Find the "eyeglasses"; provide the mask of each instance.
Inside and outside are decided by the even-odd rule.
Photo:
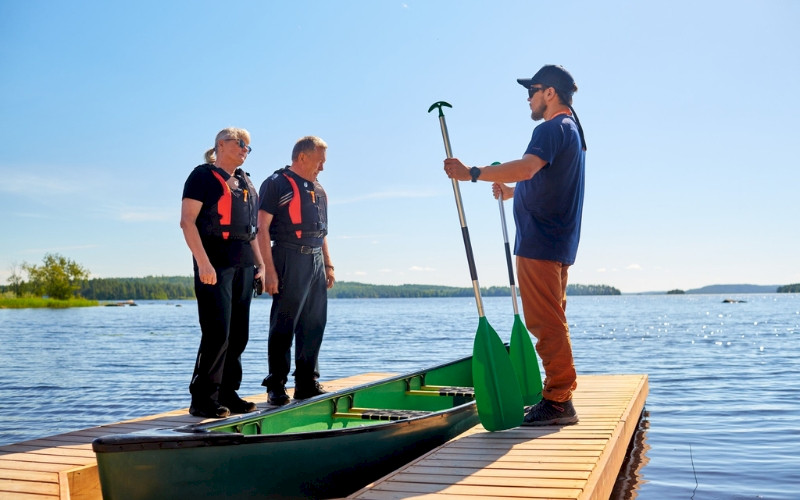
[[[247,145],[243,139],[240,139],[231,138],[227,139],[223,139],[226,141],[238,141],[238,144],[241,149],[246,149],[248,154],[251,153],[252,149],[251,147]]]
[[[533,97],[538,91],[544,90],[547,88],[545,87],[535,87],[531,86],[528,90],[528,93],[529,99]]]

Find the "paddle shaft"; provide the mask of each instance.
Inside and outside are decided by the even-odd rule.
[[[461,227],[463,239],[467,256],[472,284],[478,310],[479,317],[484,317],[484,311],[483,306],[471,242],[462,202],[459,185],[457,179],[451,179]],[[447,158],[453,158],[448,131],[444,115],[442,111],[442,106],[453,107],[443,101],[438,102],[431,106],[429,112],[437,106],[439,110],[439,120]]]
[[[514,314],[518,315],[518,309],[516,289],[512,261],[507,229],[504,206],[504,202],[501,195],[498,199],[501,219],[502,229],[504,240],[505,252],[508,270],[509,280],[512,298]]]
[[[505,250],[514,315],[509,351],[510,360],[516,374],[522,394],[523,404],[528,405],[536,404],[541,398],[542,388],[541,373],[539,369],[536,353],[529,335],[519,315],[513,267],[507,229],[502,193],[498,199]]]

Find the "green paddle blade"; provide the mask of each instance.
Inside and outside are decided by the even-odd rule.
[[[528,331],[521,320],[520,315],[516,314],[514,320],[509,347],[509,357],[517,378],[521,391],[524,404],[529,405],[535,404],[541,399],[543,386],[537,356]]]
[[[472,366],[473,370],[473,382],[478,413],[482,425],[489,431],[497,431],[517,427],[522,423],[524,412],[522,396],[517,379],[506,348],[497,334],[485,318],[481,315],[474,343]]]

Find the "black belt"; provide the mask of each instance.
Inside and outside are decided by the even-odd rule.
[[[272,246],[278,246],[298,251],[302,254],[316,254],[322,252],[322,246],[318,247],[301,245],[280,241],[276,241]]]

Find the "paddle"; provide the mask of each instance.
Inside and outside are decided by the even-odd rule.
[[[473,373],[473,383],[478,413],[481,423],[488,431],[497,431],[517,427],[522,423],[524,412],[522,397],[517,379],[506,348],[495,331],[489,324],[484,314],[472,249],[457,180],[452,179],[452,183],[462,231],[479,317],[478,328],[474,339],[472,365]],[[442,101],[432,104],[428,112],[438,107],[439,119],[447,157],[452,158],[450,143],[442,107],[453,107],[448,103]]]
[[[514,319],[509,348],[509,357],[517,378],[522,394],[524,405],[531,405],[537,403],[542,398],[542,382],[536,353],[528,332],[519,315],[514,274],[508,237],[504,206],[502,195],[498,199],[505,250],[514,314]],[[493,165],[501,164],[496,161]]]

